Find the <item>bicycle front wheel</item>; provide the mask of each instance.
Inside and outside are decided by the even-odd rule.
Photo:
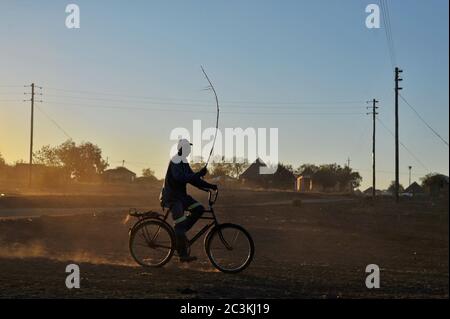
[[[205,239],[205,247],[206,253],[211,263],[219,270],[226,273],[237,273],[248,267],[252,260],[254,255],[254,243],[249,233],[241,226],[233,224],[222,224],[213,228]]]
[[[129,247],[130,252],[134,260],[143,267],[160,267],[167,263],[171,258],[173,256],[175,240],[172,229],[164,222],[154,219],[143,221],[134,228],[133,228],[130,234]]]

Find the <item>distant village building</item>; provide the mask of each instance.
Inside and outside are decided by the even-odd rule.
[[[239,176],[239,180],[243,183],[257,183],[262,181],[262,177],[260,173],[260,167],[265,167],[266,165],[263,161],[258,158],[254,163],[253,163]]]
[[[413,196],[424,194],[425,192],[422,186],[421,186],[416,182],[414,182],[404,190],[404,193],[410,194]]]
[[[296,178],[296,191],[301,192],[313,192],[313,180],[311,176],[309,175],[301,175]]]
[[[153,184],[159,182],[159,180],[154,176],[142,176],[140,177],[136,177],[134,180],[135,183],[138,184]]]
[[[136,178],[136,174],[133,172],[124,167],[116,167],[118,168],[105,170],[103,173],[103,178],[104,182],[109,183],[130,183],[134,182]]]
[[[373,187],[370,187],[368,188],[362,192],[365,196],[372,196],[372,193]],[[375,189],[375,195],[383,195],[382,191],[377,189]]]
[[[260,167],[268,167],[259,157],[255,162],[250,165],[239,177],[239,181],[244,184],[251,186],[257,186],[265,188],[288,189],[293,190],[295,186],[295,177],[293,173],[284,166],[282,164],[278,165],[277,170],[272,174],[260,174]]]

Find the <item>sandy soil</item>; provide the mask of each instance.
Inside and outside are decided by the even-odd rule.
[[[116,298],[364,298],[449,298],[448,255],[448,202],[440,203],[409,201],[396,205],[388,200],[378,202],[374,205],[365,199],[320,201],[320,196],[311,201],[305,200],[300,207],[292,206],[291,201],[297,194],[278,192],[241,192],[225,191],[218,203],[218,215],[221,221],[238,223],[247,228],[253,236],[256,247],[255,259],[248,269],[238,275],[227,275],[214,270],[203,252],[202,241],[197,242],[193,252],[200,260],[189,265],[181,265],[174,259],[162,269],[144,269],[135,265],[128,252],[128,230],[130,223],[125,223],[126,207],[134,198],[123,201],[123,210],[119,207],[104,208],[105,200],[91,201],[92,212],[83,204],[81,214],[73,214],[77,206],[74,200],[68,206],[64,201],[47,205],[58,212],[57,205],[61,206],[59,215],[64,215],[65,209],[70,209],[70,215],[17,218],[9,218],[0,220],[0,298],[45,298],[49,297]],[[79,264],[81,272],[81,288],[69,290],[65,285],[65,266],[72,262]],[[365,266],[376,263],[381,269],[381,288],[369,290],[365,286]],[[140,199],[137,206],[157,209],[157,202]],[[11,209],[35,209],[17,199]],[[46,205],[42,203],[37,206],[44,211]]]

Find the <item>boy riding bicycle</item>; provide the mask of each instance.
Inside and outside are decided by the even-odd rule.
[[[174,228],[176,239],[176,245],[179,256],[181,262],[190,262],[198,259],[194,256],[189,256],[187,245],[187,240],[186,233],[198,220],[202,215],[205,210],[203,206],[193,198],[187,194],[186,186],[188,183],[200,189],[211,189],[216,190],[217,186],[206,182],[201,178],[207,174],[206,166],[198,172],[194,173],[190,167],[187,158],[191,151],[191,143],[185,139],[181,139],[178,143],[177,147],[178,153],[174,155],[169,163],[160,197],[162,205],[170,210],[175,224]],[[184,211],[190,211],[185,215]]]

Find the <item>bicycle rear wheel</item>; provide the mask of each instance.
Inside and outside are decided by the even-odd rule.
[[[237,273],[248,267],[252,260],[254,255],[254,243],[249,233],[241,226],[233,224],[222,224],[213,228],[205,239],[205,251],[211,263],[219,270],[226,273]]]
[[[160,267],[167,263],[171,258],[173,256],[175,240],[172,229],[166,223],[156,219],[152,219],[142,222],[131,230],[129,242],[129,250],[134,260],[143,267]]]

